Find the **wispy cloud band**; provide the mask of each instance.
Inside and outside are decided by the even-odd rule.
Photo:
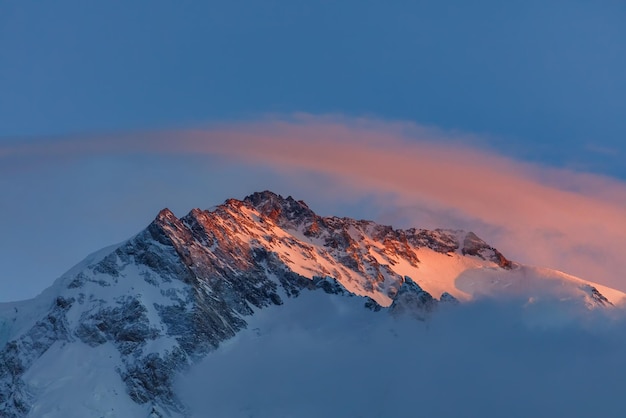
[[[18,145],[0,149],[0,158],[37,156],[41,158],[76,157],[87,154],[149,153],[216,156],[263,166],[292,175],[322,174],[337,182],[336,188],[352,195],[380,196],[397,209],[395,214],[419,227],[427,218],[430,225],[437,222],[443,227],[450,225],[476,230],[505,252],[522,261],[560,269],[588,279],[626,290],[626,258],[623,254],[626,243],[626,184],[606,177],[525,163],[485,150],[479,137],[466,136],[403,122],[391,123],[376,120],[298,115],[289,119],[276,119],[211,127],[203,130],[133,134],[88,139],[79,138]],[[326,192],[307,181],[307,189],[299,198],[306,198],[308,193],[322,194]]]

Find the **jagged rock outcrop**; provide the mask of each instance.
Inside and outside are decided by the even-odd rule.
[[[398,290],[391,305],[388,310],[395,315],[409,315],[417,319],[422,320],[426,319],[433,311],[436,307],[438,301],[425,291],[407,275]]]
[[[464,237],[462,252],[465,255],[477,256],[487,260],[493,261],[501,267],[507,269],[511,269],[513,265],[511,261],[507,259],[497,250],[489,245],[472,232],[470,232]]]

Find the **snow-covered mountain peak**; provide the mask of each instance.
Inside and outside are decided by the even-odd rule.
[[[165,208],[160,211],[155,219],[156,222],[160,222],[165,223],[173,220],[177,218],[169,208]]]
[[[147,228],[124,243],[97,252],[59,278],[51,287],[34,300],[0,305],[0,415],[8,417],[39,416],[184,416],[187,412],[172,387],[173,378],[245,328],[250,318],[268,307],[295,303],[303,292],[324,292],[379,315],[407,316],[426,321],[442,302],[453,304],[483,297],[515,296],[534,301],[570,301],[587,308],[610,308],[624,297],[624,293],[548,269],[541,269],[514,263],[472,232],[452,230],[396,229],[370,221],[318,216],[303,202],[267,191],[253,194],[242,200],[231,199],[211,210],[194,209],[180,219],[164,208]],[[73,389],[82,401],[59,408],[54,396],[59,390],[58,381]],[[75,358],[86,358],[103,372],[84,377]]]

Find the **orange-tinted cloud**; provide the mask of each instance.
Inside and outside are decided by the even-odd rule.
[[[195,132],[182,135],[174,148],[188,152],[211,153],[268,165],[285,171],[322,173],[340,181],[350,192],[368,194],[377,193],[394,199],[393,205],[405,208],[403,217],[413,218],[417,227],[426,212],[435,222],[440,212],[441,227],[452,217],[455,224],[476,229],[504,251],[523,261],[559,269],[626,290],[626,260],[622,254],[626,244],[626,185],[617,181],[592,174],[553,169],[520,162],[466,145],[466,139],[408,124],[389,124],[367,121],[306,118],[293,122],[267,122],[206,132]]]
[[[269,167],[293,175],[321,174],[334,180],[334,192],[380,196],[397,209],[396,215],[416,226],[460,226],[473,229],[511,257],[524,262],[555,268],[626,291],[626,258],[623,254],[626,243],[626,184],[604,177],[524,163],[480,149],[480,138],[452,134],[407,123],[390,123],[361,119],[300,115],[290,120],[274,120],[218,126],[204,130],[135,135],[85,142],[70,141],[55,148],[58,152],[155,153],[206,154]],[[307,191],[296,197],[306,199],[308,193],[322,194],[326,191],[307,181]]]

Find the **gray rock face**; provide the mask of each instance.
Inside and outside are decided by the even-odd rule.
[[[409,277],[405,277],[404,282],[398,291],[389,309],[392,314],[397,315],[409,315],[419,320],[425,320],[436,308],[438,301],[432,297],[429,293],[425,291]]]
[[[452,305],[456,305],[460,303],[459,300],[452,295],[447,292],[444,292],[441,296],[440,298],[440,302],[443,303],[447,303]]]
[[[466,236],[463,242],[462,254],[475,256],[492,261],[499,265],[501,267],[507,269],[511,269],[513,266],[512,262],[504,257],[500,252],[486,243],[472,232],[469,232]]]
[[[340,283],[335,279],[328,276],[323,278],[319,277],[315,277],[312,279],[312,283],[315,288],[321,289],[326,293],[330,294],[345,295],[352,296],[352,294]]]
[[[583,284],[582,288],[585,292],[589,294],[590,298],[595,305],[602,306],[612,306],[613,304],[593,286],[587,284]]]
[[[136,298],[130,297],[118,300],[119,307],[105,307],[93,313],[85,312],[80,319],[80,324],[74,334],[89,346],[96,346],[111,340],[123,355],[137,351],[146,341],[156,339],[159,335],[159,330],[151,327],[146,315],[146,307]]]
[[[407,277],[400,277],[378,261],[359,243],[367,237],[380,244],[383,252],[417,266],[419,260],[412,247],[427,247],[443,254],[458,251],[480,257],[494,257],[506,268],[508,260],[473,234],[460,243],[456,231],[398,230],[371,222],[340,218],[326,218],[316,215],[303,202],[266,192],[253,194],[242,201],[229,200],[212,211],[193,210],[181,219],[165,208],[146,229],[122,245],[60,278],[55,285],[59,293],[49,302],[49,308],[25,331],[14,336],[0,351],[0,416],[18,418],[28,414],[32,400],[22,374],[54,343],[82,343],[94,348],[108,343],[119,353],[121,364],[117,372],[126,386],[127,395],[138,404],[145,405],[151,416],[186,415],[186,410],[171,388],[174,376],[246,327],[246,317],[267,306],[283,304],[285,298],[297,297],[301,292],[319,289],[329,294],[355,296],[341,283],[348,271],[364,278],[368,289],[384,289],[393,301],[388,310],[395,314],[407,314],[423,320],[436,308],[438,301]],[[278,225],[324,243],[327,257],[334,262],[334,271],[322,271],[311,279],[295,273],[278,254],[274,244],[289,248],[303,257],[311,257],[310,248],[293,238],[271,234],[271,225]],[[364,297],[364,307],[376,311],[386,309],[369,297]],[[448,294],[444,299],[449,302],[457,300]]]

